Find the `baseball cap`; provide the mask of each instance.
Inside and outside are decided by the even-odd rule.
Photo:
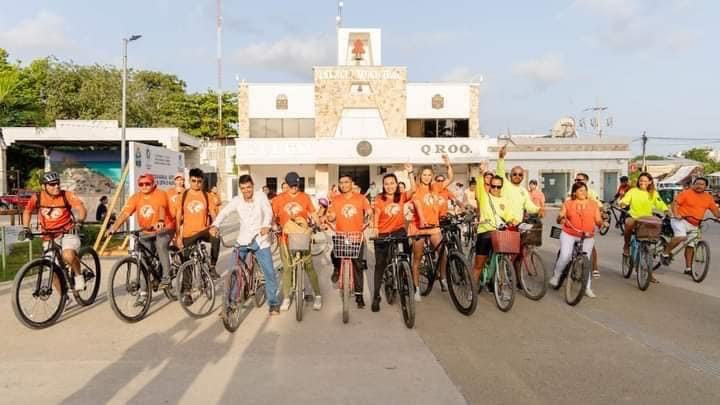
[[[285,177],[285,181],[288,185],[289,186],[298,186],[300,182],[300,176],[295,172],[289,172]]]
[[[173,178],[173,180],[177,179],[179,177],[184,179],[185,176],[183,172],[177,172]]]

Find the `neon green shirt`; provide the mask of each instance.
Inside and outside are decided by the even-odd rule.
[[[512,215],[509,202],[504,196],[500,197],[495,197],[489,194],[485,189],[483,175],[476,177],[476,196],[478,203],[478,208],[480,221],[477,232],[483,233],[497,230],[498,224],[502,221],[509,224],[515,219]],[[514,221],[519,223],[519,220]],[[493,206],[495,210],[493,212]]]
[[[510,209],[514,218],[521,222],[524,217],[524,212],[526,211],[531,214],[539,213],[539,208],[533,203],[528,191],[524,187],[515,185],[505,176],[505,163],[503,158],[498,159],[496,173],[505,179],[503,183],[502,195],[507,199],[510,205]]]
[[[629,206],[629,214],[634,219],[646,216],[651,216],[653,213],[653,209],[664,212],[668,211],[668,207],[662,199],[656,190],[652,195],[648,192],[636,187],[626,192],[620,203],[621,206]]]

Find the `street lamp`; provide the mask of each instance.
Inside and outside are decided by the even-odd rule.
[[[121,171],[124,170],[126,163],[126,125],[127,81],[127,51],[128,43],[139,39],[143,36],[140,35],[133,35],[128,38],[123,38],[123,60],[122,83],[122,102],[121,133]],[[124,191],[122,191],[120,201],[124,204]]]

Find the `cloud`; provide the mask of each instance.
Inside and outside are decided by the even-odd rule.
[[[308,78],[312,73],[312,66],[332,65],[335,54],[335,42],[333,38],[317,35],[302,37],[298,36],[282,38],[271,42],[261,42],[255,43],[231,53],[231,61],[241,66],[261,68],[290,74],[302,78]]]
[[[5,47],[18,51],[33,50],[33,51],[42,50],[53,52],[60,49],[68,49],[74,47],[74,42],[67,37],[65,29],[67,25],[65,21],[62,17],[41,9],[35,16],[21,21],[16,25],[4,31],[0,31],[0,44]]]
[[[465,66],[458,66],[442,75],[440,78],[440,81],[451,82],[470,82],[473,76],[479,76],[474,73],[469,67]]]
[[[517,74],[523,76],[533,82],[537,88],[544,89],[562,80],[566,77],[566,70],[563,55],[555,53],[547,53],[535,59],[517,63],[513,65],[513,71]]]

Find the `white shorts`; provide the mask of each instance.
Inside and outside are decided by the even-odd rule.
[[[73,250],[77,252],[81,246],[81,242],[79,236],[75,234],[64,234],[63,236],[55,239],[56,243],[60,245],[63,250]],[[44,241],[43,246],[46,250],[49,245],[50,241]]]
[[[698,232],[698,227],[690,223],[684,219],[671,218],[671,226],[673,230],[675,237],[686,237],[690,234],[694,234]]]

